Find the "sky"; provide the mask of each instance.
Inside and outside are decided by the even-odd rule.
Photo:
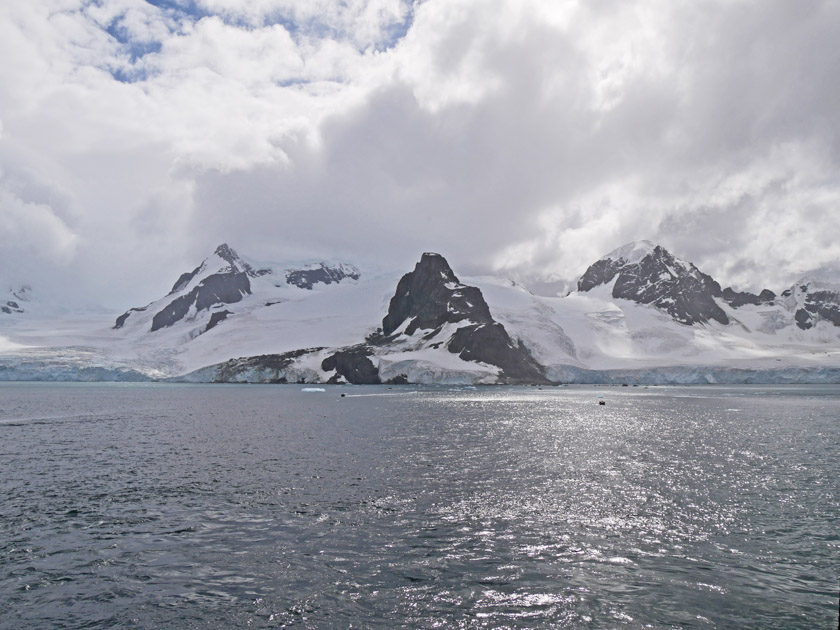
[[[443,253],[459,275],[496,274],[546,292],[571,285],[590,263],[624,243],[644,239],[658,243],[722,282],[742,290],[783,289],[813,269],[840,269],[840,0],[77,0],[0,0],[0,281],[10,286],[29,283],[36,294],[119,309],[145,304],[167,292],[180,273],[192,269],[222,241],[253,259],[275,261],[322,259],[346,260],[364,268],[409,271],[424,250]]]

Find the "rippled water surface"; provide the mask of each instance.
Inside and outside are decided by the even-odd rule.
[[[299,386],[235,386],[2,384],[0,392],[0,628],[280,628],[787,628],[837,628],[840,552],[840,387],[549,388],[489,388],[327,387],[325,392],[303,392]]]

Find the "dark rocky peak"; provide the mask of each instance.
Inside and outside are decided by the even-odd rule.
[[[456,323],[467,319],[476,323],[493,323],[488,306],[479,289],[461,284],[444,257],[434,253],[424,253],[412,272],[405,274],[399,282],[395,293],[390,302],[388,312],[383,321],[383,331],[386,336],[395,332],[406,320],[410,320],[405,330],[406,335],[412,335],[417,329],[437,329],[446,323]]]
[[[720,285],[689,262],[678,259],[661,246],[643,241],[628,244],[609,254],[589,267],[578,283],[578,291],[589,291],[598,286],[613,282],[612,297],[630,300],[642,304],[650,304],[667,313],[677,322],[688,325],[714,320],[727,325],[730,320],[715,299],[723,297]]]
[[[236,267],[242,262],[239,256],[227,243],[223,243],[218,246],[214,252],[214,254],[231,265],[231,267]]]
[[[544,370],[533,358],[523,345],[511,339],[503,325],[493,319],[486,301],[478,288],[465,285],[460,282],[443,256],[433,253],[424,253],[414,269],[402,277],[390,302],[388,312],[383,321],[383,335],[369,338],[369,346],[352,354],[344,354],[324,364],[323,369],[335,369],[339,375],[351,382],[355,378],[370,377],[371,368],[368,356],[375,346],[381,347],[399,343],[398,329],[405,324],[405,334],[411,336],[418,330],[432,330],[422,336],[433,347],[443,346],[451,353],[456,354],[464,361],[479,362],[500,367],[500,381],[511,383],[526,383],[546,382]],[[432,341],[446,323],[460,324],[449,338]]]
[[[762,290],[758,295],[748,292],[736,292],[730,286],[722,291],[722,299],[735,309],[745,305],[753,305],[757,306],[767,304],[772,304],[776,297],[775,293],[766,289]]]
[[[221,269],[218,271],[241,272],[246,272],[249,276],[254,277],[256,273],[251,266],[246,262],[226,243],[223,243],[215,249],[214,254],[230,265],[226,270]]]
[[[177,293],[182,293],[155,314],[152,319],[151,332],[170,326],[184,319],[194,306],[196,312],[207,310],[214,306],[239,302],[242,297],[251,293],[250,277],[257,275],[249,264],[243,261],[234,250],[226,244],[221,244],[213,254],[225,264],[219,267],[218,262],[208,258],[192,271],[182,274],[175,283],[167,297]],[[113,328],[118,329],[123,328],[132,314],[145,311],[154,305],[149,305],[145,307],[130,309],[118,317]],[[196,278],[201,278],[191,289],[187,291]],[[222,321],[217,317],[212,326]]]
[[[286,272],[286,280],[287,284],[311,290],[315,284],[322,283],[328,285],[334,283],[338,283],[345,279],[359,280],[360,276],[359,270],[351,265],[344,264],[332,265],[321,262],[302,269],[290,270]]]
[[[214,250],[214,255],[226,264],[215,269],[213,267],[213,263],[211,259],[206,259],[198,266],[191,271],[181,274],[172,287],[168,295],[174,294],[186,289],[195,278],[209,269],[210,273],[219,273],[242,272],[247,273],[249,277],[256,277],[267,272],[266,270],[260,270],[256,271],[236,253],[237,252],[226,243],[223,243]]]

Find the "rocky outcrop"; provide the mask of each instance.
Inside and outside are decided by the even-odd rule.
[[[314,285],[320,283],[328,285],[334,283],[338,283],[346,279],[359,280],[360,274],[357,269],[349,265],[344,264],[336,265],[330,265],[323,263],[319,263],[316,265],[308,268],[286,271],[286,280],[287,284],[310,290],[312,289]]]
[[[464,361],[475,361],[497,366],[501,369],[501,374],[504,381],[510,383],[543,383],[548,382],[543,375],[543,367],[539,365],[521,343],[514,344],[502,324],[494,322],[490,324],[481,324],[459,328],[451,338],[447,347],[449,351],[455,353]]]
[[[588,291],[598,286],[609,283],[621,270],[626,263],[624,259],[613,260],[613,259],[606,258],[595,262],[585,272],[578,282],[578,290],[584,292]]]
[[[677,259],[661,246],[644,242],[628,244],[590,266],[578,282],[578,291],[589,291],[597,286],[614,282],[611,297],[630,300],[640,304],[649,304],[669,314],[675,321],[687,325],[706,323],[713,320],[725,325],[729,323],[728,317],[716,300],[723,297],[720,285],[709,276],[699,271],[693,264]]]
[[[137,312],[144,312],[148,307],[136,307],[130,309],[121,315],[117,317],[113,329],[118,329],[122,328],[131,314]]]
[[[171,295],[180,291],[186,288],[195,276],[204,270],[204,263],[203,263],[192,271],[183,273],[174,284],[168,295]],[[137,310],[136,308],[131,310]]]
[[[250,283],[246,272],[232,272],[209,275],[188,293],[175,299],[153,317],[151,331],[154,332],[162,328],[170,326],[184,318],[194,305],[196,311],[201,311],[218,304],[230,304],[240,301],[244,295],[250,294]]]
[[[404,275],[399,282],[395,293],[390,302],[388,312],[382,323],[383,333],[387,336],[392,334],[408,319],[408,323],[403,333],[411,336],[419,329],[437,330],[445,323],[457,323],[467,319],[476,323],[489,323],[493,322],[489,309],[479,289],[461,284],[442,255],[432,253],[424,253],[412,272]]]
[[[232,248],[223,243],[214,250],[214,257],[208,258],[192,271],[181,274],[167,297],[181,293],[161,308],[154,304],[143,307],[131,308],[116,319],[114,329],[123,328],[132,314],[143,312],[152,307],[159,309],[152,318],[150,331],[155,332],[163,328],[169,327],[186,318],[189,313],[205,311],[216,305],[232,304],[241,301],[244,296],[251,293],[250,278],[259,276],[260,272],[253,269],[249,264],[242,260]],[[222,315],[213,314],[205,330],[211,329],[223,319]]]
[[[353,384],[380,384],[381,380],[376,367],[370,358],[375,350],[369,346],[358,346],[345,350],[338,351],[323,360],[321,367],[325,371],[329,372],[335,370],[336,374],[330,379],[330,383],[345,382]]]
[[[803,330],[808,330],[814,327],[821,321],[825,321],[840,327],[840,290],[823,286],[816,282],[807,280],[803,280],[781,294],[783,298],[793,299],[796,305],[794,317],[797,327]]]
[[[749,305],[759,306],[765,304],[771,304],[776,297],[775,293],[767,289],[763,290],[757,295],[747,292],[737,292],[728,287],[722,291],[722,299],[734,308],[738,308],[742,306]]]
[[[299,383],[311,382],[299,371],[294,369],[294,362],[302,356],[318,352],[322,348],[307,348],[279,354],[270,354],[232,359],[223,363],[199,370],[211,382],[287,383]]]
[[[233,314],[227,310],[223,310],[212,313],[209,321],[205,329],[205,332],[210,330],[217,326],[221,322],[225,320],[229,316]]]
[[[498,367],[500,382],[546,382],[541,366],[535,361],[525,347],[511,339],[503,325],[493,319],[486,301],[478,288],[461,284],[443,256],[433,253],[424,253],[412,272],[404,275],[399,282],[382,323],[382,337],[373,337],[368,341],[381,347],[394,346],[419,332],[421,346],[425,340],[429,347],[443,347],[465,361],[482,363]],[[448,338],[441,339],[446,324],[455,329]]]

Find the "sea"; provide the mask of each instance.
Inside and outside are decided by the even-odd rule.
[[[1,383],[0,388],[0,628],[338,628],[837,629],[840,588],[840,386],[545,387],[359,386]]]

